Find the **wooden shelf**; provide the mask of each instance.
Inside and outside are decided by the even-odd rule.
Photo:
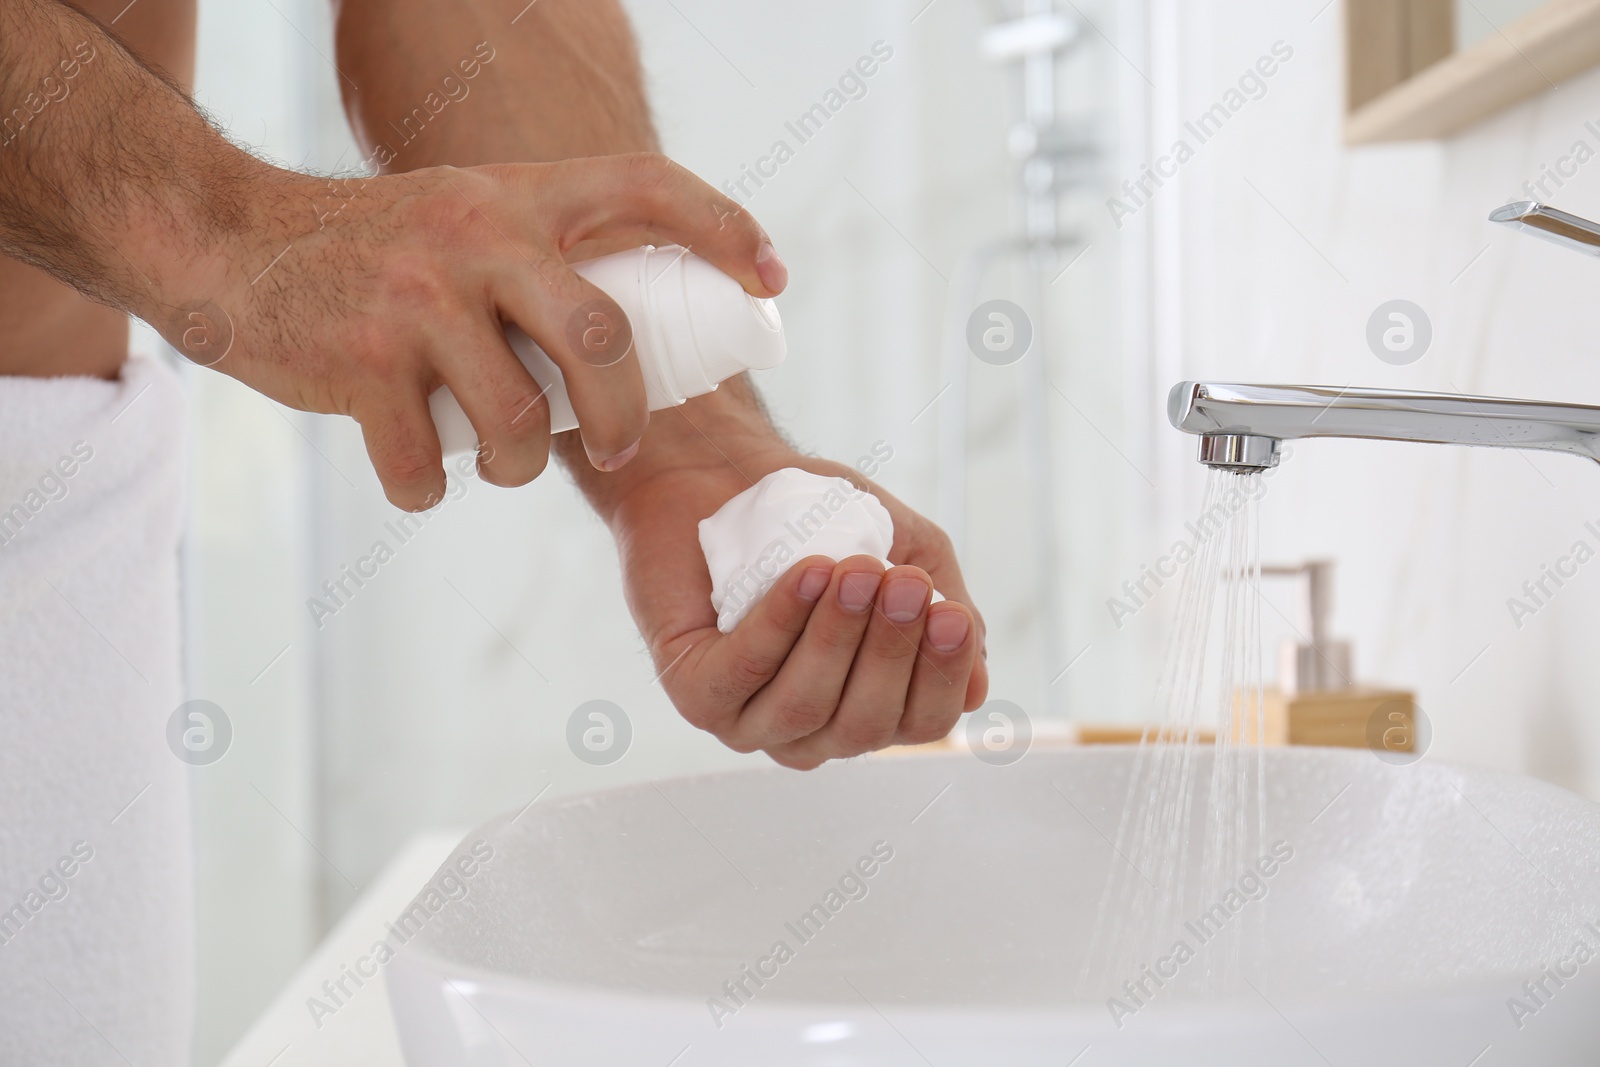
[[[1439,139],[1447,137],[1511,105],[1552,87],[1600,62],[1600,0],[1550,0],[1544,6],[1465,49],[1435,63],[1352,111],[1345,120],[1345,142],[1350,144]]]

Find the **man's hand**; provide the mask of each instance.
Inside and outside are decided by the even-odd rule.
[[[510,350],[501,323],[518,324],[559,364],[578,419],[588,462],[601,471],[615,470],[633,457],[649,416],[637,357],[588,362],[579,337],[594,313],[625,324],[625,315],[611,298],[574,272],[563,259],[572,249],[662,243],[687,244],[761,297],[782,290],[784,273],[759,225],[726,198],[660,155],[643,153],[546,163],[433,168],[397,175],[329,182],[270,178],[248,194],[263,209],[188,284],[206,300],[205,330],[177,315],[164,326],[179,350],[294,408],[352,415],[362,426],[369,454],[392,503],[415,510],[438,502],[445,488],[439,444],[426,399],[441,383],[450,387],[479,433],[481,474],[494,485],[524,485],[544,470],[549,454],[549,410],[540,388]]]
[[[293,407],[356,417],[387,495],[399,506],[417,510],[440,500],[446,483],[426,397],[441,384],[450,386],[483,442],[481,473],[497,485],[522,485],[544,470],[549,450],[548,405],[502,335],[503,323],[518,324],[559,364],[578,417],[588,463],[612,471],[631,459],[649,416],[637,358],[585,362],[581,326],[594,312],[619,325],[627,320],[615,302],[566,266],[570,257],[649,242],[689,244],[758,297],[783,289],[785,272],[760,227],[730,199],[655,153],[454,168],[328,181],[276,168],[240,150],[209,125],[179,88],[145,66],[97,23],[56,0],[6,0],[0,9],[0,251],[44,269],[89,297],[147,320],[181,352]]]
[[[935,739],[987,695],[982,628],[944,533],[848,468],[799,455],[770,426],[746,378],[652,417],[637,457],[619,472],[599,472],[573,434],[558,435],[553,447],[619,541],[627,599],[673,702],[686,718],[740,751],[763,749],[784,765],[801,768],[895,743]],[[492,42],[497,58],[473,82],[472,93],[403,147],[390,169],[581,157],[658,148],[626,14],[613,0],[338,0],[338,62],[362,91],[346,93],[346,104],[366,152],[386,138],[386,124],[433,88],[437,74],[480,40]],[[730,635],[717,631],[697,523],[766,474],[787,465],[846,476],[876,494],[890,511],[896,530],[889,574],[873,560],[805,560],[791,569]],[[594,241],[577,252],[589,256],[618,246]],[[950,599],[929,607],[930,586]],[[743,211],[723,218],[752,227]],[[734,272],[754,292],[749,276]]]
[[[737,379],[718,393],[656,416],[638,463],[617,474],[579,477],[619,541],[628,601],[669,694],[684,717],[738,751],[764,750],[779,764],[802,769],[895,744],[928,742],[945,736],[963,713],[981,705],[988,687],[982,623],[972,606],[947,537],[928,521],[845,466],[800,455],[784,445],[755,413],[748,385]],[[789,569],[731,634],[721,634],[710,601],[711,581],[698,540],[697,523],[769,472],[788,466],[849,478],[879,498],[896,525],[889,572],[871,557],[801,559]],[[929,606],[934,587],[949,599]]]

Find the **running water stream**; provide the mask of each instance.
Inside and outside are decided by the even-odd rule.
[[[1259,938],[1265,902],[1253,900],[1240,884],[1268,848],[1266,843],[1261,642],[1259,502],[1263,476],[1212,471],[1198,525],[1202,535],[1180,583],[1177,621],[1157,691],[1157,722],[1146,730],[1134,760],[1091,947],[1082,976],[1086,993],[1132,999],[1132,1008],[1150,999],[1229,992],[1241,983],[1241,961]]]

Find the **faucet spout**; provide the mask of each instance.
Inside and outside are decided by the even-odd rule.
[[[1600,462],[1600,407],[1438,393],[1316,386],[1289,386],[1186,381],[1175,386],[1169,395],[1168,414],[1174,428],[1201,436],[1201,462],[1218,469],[1241,471],[1263,470],[1277,464],[1278,444],[1285,440],[1332,437],[1542,450],[1572,453]]]

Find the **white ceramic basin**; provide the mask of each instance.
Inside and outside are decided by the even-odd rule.
[[[1268,837],[1294,849],[1252,905],[1264,929],[1261,952],[1240,961],[1248,987],[1228,996],[1186,997],[1179,978],[1134,1014],[1114,1020],[1105,996],[1079,993],[1080,966],[1095,924],[1133,749],[1037,751],[1005,768],[966,755],[874,758],[802,774],[774,768],[648,784],[544,804],[488,823],[465,840],[457,856],[494,854],[419,902],[386,977],[410,1067],[753,1065],[989,1067],[1215,1064],[1273,1067],[1401,1065],[1591,1067],[1600,1062],[1600,957],[1600,915],[1600,806],[1533,779],[1430,763],[1394,767],[1361,750],[1270,750]]]

